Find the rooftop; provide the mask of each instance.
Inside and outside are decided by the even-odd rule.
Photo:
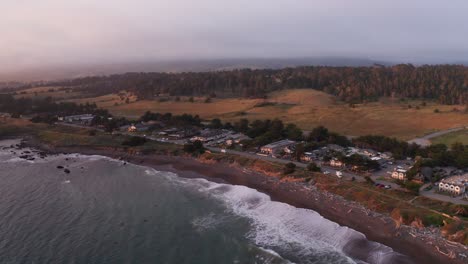
[[[468,174],[463,174],[465,175],[459,175],[446,178],[442,179],[441,182],[446,183],[460,185],[468,184]]]
[[[263,148],[272,148],[283,147],[297,143],[295,141],[291,141],[291,140],[286,139],[284,140],[283,140],[271,143],[267,145],[263,146]]]

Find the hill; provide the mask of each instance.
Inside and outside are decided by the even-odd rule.
[[[207,97],[195,97],[194,102],[190,102],[190,97],[161,96],[159,100],[147,100],[137,101],[132,97],[128,104],[120,96],[110,95],[94,98],[71,100],[78,103],[92,102],[109,110],[113,114],[130,118],[137,118],[147,111],[163,113],[168,112],[175,114],[181,114],[185,113],[196,114],[205,119],[220,118],[225,121],[234,122],[242,118],[253,119],[271,119],[278,118],[286,122],[294,123],[305,130],[309,130],[319,125],[323,125],[334,131],[347,135],[357,136],[371,134],[385,135],[407,140],[438,130],[462,126],[468,124],[468,115],[463,110],[465,106],[443,105],[433,102],[424,102],[420,100],[402,100],[383,98],[376,102],[350,105],[341,101],[335,96],[311,89],[293,89],[269,93],[266,99],[217,98],[211,98],[209,103],[205,103]],[[438,108],[438,113],[434,110]]]
[[[377,100],[384,97],[433,100],[442,104],[468,104],[468,67],[457,65],[441,65],[416,67],[412,65],[397,65],[390,67],[376,65],[371,67],[335,67],[317,66],[275,69],[259,69],[255,70],[247,69],[227,71],[164,73],[160,72],[146,73],[133,73],[105,76],[94,76],[55,82],[44,83],[43,86],[49,86],[72,87],[94,96],[104,95],[124,90],[134,93],[140,100],[155,100],[162,94],[168,94],[176,96],[203,96],[261,98],[272,92],[287,89],[309,88],[327,93],[335,96],[340,100],[351,103],[363,103]]]

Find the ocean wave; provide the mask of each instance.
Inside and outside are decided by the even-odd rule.
[[[385,245],[367,240],[364,234],[349,228],[341,226],[323,217],[315,211],[306,209],[300,209],[284,203],[274,201],[267,195],[247,187],[215,183],[202,179],[182,179],[188,183],[193,185],[199,190],[224,202],[233,213],[251,220],[253,229],[248,233],[248,237],[257,245],[269,249],[282,249],[288,252],[293,252],[295,256],[300,256],[305,259],[309,256],[341,256],[342,260],[345,259],[345,263],[392,263],[395,256],[402,256]]]

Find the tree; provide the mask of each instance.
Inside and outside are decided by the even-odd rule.
[[[234,125],[234,129],[239,132],[243,133],[247,133],[249,129],[249,120],[244,118],[242,119],[240,119],[238,123],[237,121]]]
[[[203,154],[205,151],[205,149],[202,142],[197,140],[198,141],[193,141],[195,142],[185,144],[183,148],[185,152],[193,154]]]
[[[303,131],[294,124],[288,124],[285,129],[284,133],[286,138],[293,140],[299,141],[303,139]]]
[[[212,119],[210,125],[211,128],[215,129],[219,129],[223,127],[223,125],[220,119],[216,118],[214,119]]]
[[[192,103],[194,102],[194,97],[190,96],[192,97],[189,97],[188,101]]]
[[[301,159],[305,152],[304,144],[300,143],[302,144],[297,144],[294,152],[294,156],[297,161],[301,161]]]
[[[312,141],[319,142],[326,141],[329,135],[329,133],[328,129],[322,126],[318,126],[311,131],[308,137],[308,141]]]

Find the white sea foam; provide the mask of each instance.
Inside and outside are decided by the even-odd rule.
[[[296,264],[293,262],[289,261],[285,259],[278,253],[270,249],[268,249],[261,247],[257,247],[264,252],[266,252],[266,253],[271,255],[277,258],[279,258],[285,261],[285,263],[290,264]]]
[[[366,239],[363,234],[352,229],[344,227],[326,219],[316,212],[312,210],[297,208],[284,203],[273,201],[269,196],[248,187],[214,183],[203,179],[180,179],[180,181],[196,186],[198,190],[223,201],[232,212],[240,216],[248,218],[252,221],[253,230],[248,234],[248,238],[252,239],[255,244],[266,249],[275,249],[280,248],[293,253],[297,256],[304,256],[338,254],[347,258],[348,264],[357,262],[345,255],[344,249],[351,241]],[[366,259],[356,260],[360,263],[387,263],[388,256],[397,254],[390,247],[374,242],[368,242],[365,250],[368,251]]]
[[[214,229],[221,225],[226,220],[225,217],[220,217],[213,213],[211,213],[205,216],[199,217],[198,217],[192,220],[191,224],[200,232],[206,231],[207,230]]]

